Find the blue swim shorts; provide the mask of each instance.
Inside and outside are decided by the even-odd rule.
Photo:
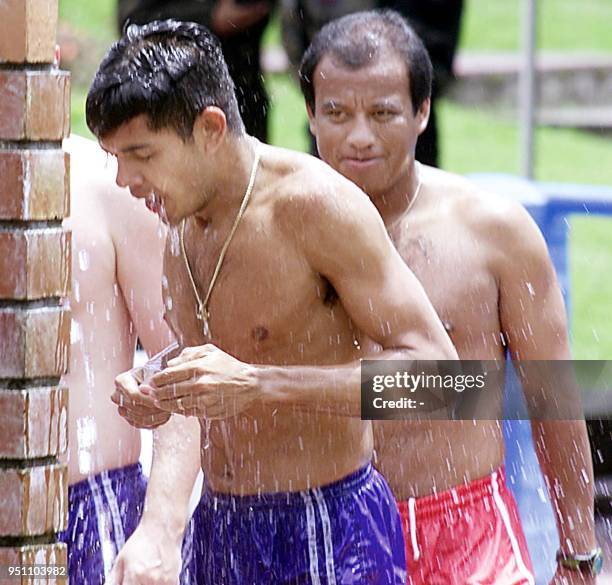
[[[350,585],[355,584],[404,585],[406,581],[405,552],[400,518],[394,498],[384,479],[370,464],[340,481],[315,489],[298,492],[240,496],[213,492],[206,487],[188,527],[183,554],[185,562],[181,580],[182,585]]]
[[[69,514],[67,530],[59,535],[59,540],[67,544],[68,552],[68,574],[71,584],[103,585],[111,569],[118,552],[138,525],[143,510],[146,487],[146,478],[139,463],[126,467],[102,472],[69,487]]]

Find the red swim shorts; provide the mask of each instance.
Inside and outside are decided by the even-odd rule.
[[[398,503],[404,532],[407,562],[408,585],[535,585],[532,566],[514,498],[506,487],[504,470],[501,469],[484,478],[454,488],[445,492]]]

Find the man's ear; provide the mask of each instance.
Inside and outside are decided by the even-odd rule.
[[[315,138],[316,138],[317,134],[316,123],[316,119],[313,111],[310,104],[306,102],[306,108],[308,117],[309,127],[310,131]]]
[[[422,134],[426,128],[429,120],[431,105],[431,99],[427,97],[422,103],[417,112],[416,116],[418,127],[418,135]]]
[[[207,151],[215,151],[223,141],[227,132],[227,120],[223,110],[215,106],[209,106],[199,113],[195,120],[193,130],[193,137],[197,144],[201,143],[203,148]]]

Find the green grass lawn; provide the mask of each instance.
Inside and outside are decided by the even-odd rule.
[[[612,262],[612,217],[576,216],[572,217],[570,236],[570,263],[572,306],[572,345],[576,359],[601,359],[612,360],[612,328],[610,324],[610,314],[612,310],[612,275],[610,269]]]
[[[519,133],[516,121],[485,111],[477,111],[443,99],[439,108],[439,125],[443,136],[441,153],[443,168],[459,173],[490,172],[519,173]],[[535,179],[543,181],[612,185],[612,139],[569,129],[561,129],[541,127],[537,129],[535,139]]]
[[[581,359],[612,359],[612,329],[605,328],[606,318],[612,310],[612,235],[612,220],[577,216],[572,222],[570,254],[572,293],[572,336],[575,355]],[[488,172],[519,173],[518,127],[513,120],[442,101],[439,109],[441,133],[442,167],[458,173]],[[540,128],[536,135],[536,176],[537,180],[612,185],[612,140],[570,130]],[[612,20],[612,0],[539,0],[540,27],[539,46],[548,49],[612,51],[612,36],[609,32],[609,24]],[[470,50],[515,50],[518,46],[519,0],[467,0],[461,47]],[[273,105],[271,116],[271,142],[291,148],[307,150],[306,118],[300,93],[295,83],[287,75],[273,75],[266,78]],[[108,45],[114,37],[114,0],[60,0],[60,14],[76,28]],[[86,87],[73,87],[72,118],[73,131],[87,136],[83,109]],[[277,26],[268,32],[267,43],[278,44],[279,34]]]
[[[116,0],[59,0],[59,12],[60,20],[68,23],[75,29],[88,35],[104,43],[109,44],[114,40],[116,33],[115,15],[116,13]]]
[[[612,20],[612,2],[608,0],[538,0],[538,47],[545,50],[567,50],[612,51],[612,36],[609,31]],[[519,47],[520,6],[523,0],[466,0],[461,39],[461,48],[478,51],[513,51]],[[101,40],[110,42],[115,34],[115,12],[116,0],[60,0],[60,17],[77,28]],[[267,43],[278,44],[280,37],[277,26],[268,31]]]
[[[612,2],[608,0],[537,0],[538,47],[543,50],[612,52],[612,36],[609,31],[612,20]],[[462,22],[461,49],[473,51],[516,51],[520,46],[521,6],[524,0],[466,0],[464,17]]]

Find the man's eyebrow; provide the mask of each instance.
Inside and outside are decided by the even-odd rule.
[[[329,109],[337,107],[343,105],[341,101],[337,99],[329,99],[325,101],[324,101],[322,105],[323,109]]]
[[[100,145],[103,151],[108,155],[116,157],[119,154],[128,154],[133,152],[139,150],[147,148],[151,148],[152,145],[145,143],[136,144],[128,146],[115,152],[114,152],[107,148],[101,143]]]
[[[119,152],[124,154],[134,152],[134,151],[151,147],[151,145],[146,143],[140,143],[142,144],[137,144],[128,146],[120,150]]]
[[[394,94],[393,95],[389,95],[375,99],[373,102],[374,105],[396,105],[401,98]]]

